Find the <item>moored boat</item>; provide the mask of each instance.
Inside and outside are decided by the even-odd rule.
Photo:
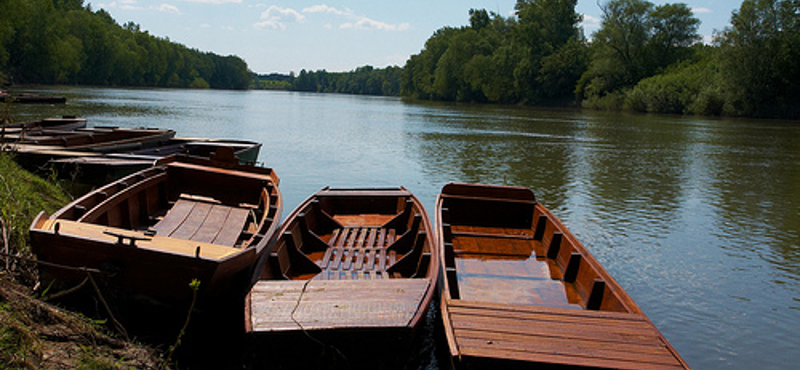
[[[68,98],[61,96],[53,96],[33,94],[29,93],[17,94],[0,93],[0,101],[6,101],[14,103],[33,104],[65,104]]]
[[[684,369],[689,367],[666,339],[622,288],[558,219],[535,199],[533,192],[528,188],[451,183],[444,186],[436,202],[436,225],[440,262],[444,269],[440,307],[449,349],[455,367],[490,368],[514,366],[543,366],[547,368]]]
[[[95,127],[72,130],[56,130],[48,129],[5,135],[5,143],[2,150],[15,152],[16,159],[18,163],[30,170],[34,170],[42,166],[53,158],[65,155],[64,151],[71,151],[67,155],[73,156],[80,152],[90,152],[103,153],[142,149],[157,146],[168,141],[175,136],[175,130],[143,128],[132,129],[113,127]]]
[[[32,131],[48,129],[53,130],[72,130],[85,127],[87,119],[83,118],[79,118],[72,116],[59,117],[45,118],[39,121],[33,121],[18,123],[5,124],[2,128],[4,135],[15,134],[25,131]]]
[[[260,143],[242,140],[237,140],[177,137],[158,143],[151,147],[108,153],[101,153],[85,151],[49,151],[45,153],[51,157],[48,163],[55,168],[59,176],[84,184],[104,184],[137,171],[153,166],[155,162],[171,155],[180,155],[203,158],[208,158],[221,147],[228,147],[232,149],[239,163],[245,165],[254,165],[257,161],[258,155],[261,147]]]
[[[365,189],[335,189],[325,188],[314,194],[292,212],[276,235],[275,244],[256,267],[255,282],[245,299],[245,330],[256,340],[272,340],[302,333],[331,344],[345,352],[355,347],[357,352],[376,347],[397,352],[404,342],[411,338],[422,321],[435,292],[439,271],[431,225],[425,209],[416,197],[405,188]]]
[[[34,220],[30,229],[31,245],[37,259],[46,263],[40,266],[42,283],[69,286],[86,279],[86,273],[60,267],[100,269],[100,278],[116,291],[131,298],[168,304],[186,301],[192,294],[188,284],[194,279],[201,281],[200,296],[206,298],[227,294],[244,294],[252,276],[252,268],[266,247],[280,220],[282,198],[278,187],[279,179],[271,169],[236,164],[231,152],[204,160],[185,158],[171,158],[169,162],[138,172],[86,194],[50,216],[42,213]]]

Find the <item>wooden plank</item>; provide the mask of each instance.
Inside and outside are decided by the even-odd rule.
[[[495,333],[489,333],[478,331],[464,330],[454,330],[459,347],[482,347],[511,350],[520,352],[543,353],[557,353],[569,357],[588,357],[607,360],[630,361],[651,364],[677,365],[679,363],[663,344],[659,347],[644,348],[640,346],[623,344],[613,344],[577,339],[568,339],[510,334],[499,335]]]
[[[420,303],[429,287],[429,281],[425,279],[366,280],[331,281],[327,280],[295,281],[259,281],[251,291],[251,323],[255,332],[289,331],[301,330],[296,321],[306,330],[342,328],[406,327],[420,308]]]
[[[158,235],[169,236],[180,226],[192,211],[196,202],[194,202],[182,199],[179,199],[161,220],[152,227],[153,230],[156,230]]]
[[[237,208],[231,207],[228,215],[221,229],[213,241],[214,244],[234,246],[238,240],[247,221],[250,211],[243,208]]]
[[[611,361],[587,357],[564,356],[557,353],[553,354],[535,353],[521,351],[505,350],[500,348],[468,347],[461,348],[460,356],[470,357],[520,361],[524,362],[562,365],[574,367],[603,368],[608,368],[626,370],[640,370],[644,369],[661,370],[671,370],[684,369],[680,366],[656,364],[648,364],[644,365],[639,362]]]
[[[110,227],[64,220],[47,220],[41,229],[52,231],[55,224],[59,224],[59,234],[69,235],[103,241],[115,246],[118,238],[114,236],[105,234],[106,231],[121,234],[150,239],[136,242],[136,247],[191,257],[195,257],[198,247],[200,247],[200,258],[219,260],[241,252],[239,249],[214,244],[198,242],[157,235],[151,237],[146,235],[142,232],[138,232]],[[125,246],[118,246],[125,249]]]
[[[595,337],[597,341],[610,342],[647,340],[654,340],[660,337],[659,332],[648,323],[639,321],[636,325],[619,325],[617,320],[596,321],[598,320],[582,320],[560,321],[555,318],[548,320],[521,319],[513,317],[508,317],[466,314],[449,311],[451,315],[451,320],[453,327],[459,328],[481,330],[489,332],[527,334],[567,338],[579,337],[584,338]]]
[[[213,242],[217,235],[221,230],[230,212],[231,207],[224,206],[215,204],[211,206],[205,218],[202,223],[191,237],[187,238],[191,240],[205,242],[209,243]]]
[[[201,202],[195,202],[194,206],[189,214],[186,218],[170,236],[175,238],[184,239],[191,239],[198,230],[201,227],[212,207],[212,204]]]
[[[643,321],[649,322],[647,318],[643,314],[639,314],[622,312],[576,310],[535,306],[491,303],[491,302],[470,301],[462,300],[448,300],[447,305],[450,310],[484,310],[488,315],[493,312],[503,315],[518,315],[522,317],[525,315],[540,315],[537,317],[548,316],[557,317],[561,320],[577,317],[602,318],[616,318],[622,323],[626,322]]]

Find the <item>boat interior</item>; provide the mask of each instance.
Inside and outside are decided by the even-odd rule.
[[[116,128],[104,127],[102,128],[68,130],[56,130],[48,129],[31,131],[24,134],[19,134],[14,137],[10,137],[7,139],[16,139],[26,144],[46,145],[51,146],[74,147],[102,143],[115,142],[115,141],[141,138],[169,133],[167,130],[143,129],[122,129]]]
[[[278,215],[278,191],[274,184],[265,177],[237,171],[230,171],[180,162],[176,162],[143,171],[108,185],[79,199],[52,217],[62,223],[69,222],[98,225],[133,231],[137,233],[119,233],[124,237],[145,237],[160,236],[239,248],[245,248],[261,240]],[[236,192],[225,191],[232,188],[240,189]]]
[[[291,223],[287,225],[269,256],[267,265],[262,270],[261,279],[288,280],[359,280],[428,277],[432,246],[428,242],[424,211],[414,201],[410,193],[403,189],[375,191],[367,190],[324,190],[319,192],[298,211]]]
[[[450,299],[593,310],[627,312],[625,305],[606,282],[608,275],[551,213],[538,205],[531,191],[523,188],[500,188],[490,189],[462,188],[452,186],[442,191],[439,208],[443,242],[444,268]]]

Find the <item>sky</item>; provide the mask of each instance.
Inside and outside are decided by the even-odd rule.
[[[151,34],[201,51],[224,55],[236,55],[244,59],[252,71],[262,74],[325,70],[332,72],[350,71],[365,65],[381,68],[394,65],[402,67],[411,55],[420,53],[426,40],[438,29],[447,26],[458,27],[469,24],[469,9],[485,9],[507,17],[513,15],[516,0],[410,0],[405,1],[363,0],[127,0],[101,0],[97,2],[86,1],[94,10],[105,9],[120,25],[132,21]],[[677,0],[668,3],[684,2],[693,9],[696,17],[702,21],[698,32],[709,42],[715,30],[720,31],[729,25],[731,13],[741,5],[741,0]],[[578,0],[576,11],[584,15],[583,25],[585,34],[590,37],[599,27],[601,19],[600,0]],[[657,6],[669,2],[649,0]]]

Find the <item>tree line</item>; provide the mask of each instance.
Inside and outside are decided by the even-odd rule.
[[[288,75],[277,74],[263,75],[256,75],[255,87],[259,89],[288,90],[293,91],[339,93],[365,95],[399,96],[402,68],[395,66],[377,69],[368,65],[349,72],[329,72],[325,70],[311,71],[302,70],[296,77],[292,72]]]
[[[129,22],[121,26],[104,10],[93,11],[90,5],[84,6],[84,0],[13,0],[0,2],[0,79],[16,83],[51,84],[79,84],[105,86],[135,86],[199,88],[247,89],[253,81],[245,61],[235,56],[222,56],[192,49],[164,38],[159,38],[141,30],[139,25]]]
[[[610,0],[601,4],[602,22],[599,30],[587,38],[580,27],[581,15],[575,12],[576,0],[517,0],[514,17],[506,17],[484,10],[470,10],[469,26],[440,28],[428,39],[420,53],[410,57],[402,72],[401,93],[412,98],[448,101],[581,105],[587,108],[689,114],[800,117],[800,51],[800,0],[745,0],[731,18],[731,25],[717,34],[712,45],[703,45],[697,32],[700,22],[685,3],[656,5],[644,0]]]

